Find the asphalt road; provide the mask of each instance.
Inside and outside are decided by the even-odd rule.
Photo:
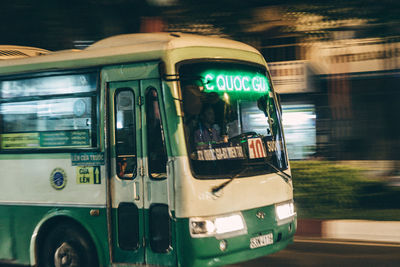
[[[348,266],[354,267],[377,266],[400,266],[400,244],[388,244],[380,243],[358,242],[336,241],[309,239],[296,239],[294,243],[288,246],[286,249],[275,254],[239,264],[229,265],[229,267],[264,267],[271,266],[288,267],[321,266],[333,266],[337,267]]]
[[[289,245],[286,249],[274,254],[250,261],[226,266],[224,267],[268,267],[272,266],[283,267],[301,267],[328,266],[340,267],[344,266],[355,267],[378,267],[382,266],[387,267],[396,266],[400,266],[400,244],[375,243],[365,242],[332,241],[316,239],[301,239],[297,238],[293,244]],[[1,267],[11,267],[10,265],[0,264]]]

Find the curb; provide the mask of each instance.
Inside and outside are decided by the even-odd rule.
[[[298,219],[297,221],[297,225],[296,236],[316,237],[322,237],[322,225],[323,221],[322,220],[312,219]]]
[[[352,240],[363,241],[385,242],[396,243],[400,243],[400,221],[380,221],[358,220],[329,220],[307,219],[298,219],[297,226],[296,237],[310,237],[328,239]]]

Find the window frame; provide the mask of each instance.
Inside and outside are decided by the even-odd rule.
[[[136,96],[135,92],[132,88],[128,87],[122,87],[116,89],[113,96],[113,102],[114,108],[113,112],[114,116],[113,121],[114,119],[114,126],[113,124],[114,134],[115,146],[114,150],[115,154],[115,171],[118,178],[124,180],[133,180],[137,178],[137,171],[139,163],[138,162],[138,158],[137,135],[137,120],[136,107],[136,103],[135,101],[137,96]],[[135,152],[135,162],[136,160],[135,170],[132,174],[132,177],[119,176],[118,169],[117,170],[118,163],[117,138],[118,140],[117,125],[117,97],[119,93],[123,92],[127,91],[132,93],[133,97],[132,101],[133,107],[134,131],[134,136],[135,148],[134,146]]]
[[[270,88],[274,95],[273,99],[276,104],[277,100],[275,97],[275,89],[273,85],[271,75],[268,68],[264,65],[258,63],[240,60],[230,59],[216,59],[202,58],[193,59],[185,60],[179,62],[175,64],[175,71],[177,76],[181,78],[181,74],[180,69],[182,66],[200,63],[211,63],[234,64],[252,67],[253,68],[257,68],[263,71],[263,72],[267,78],[270,85]],[[191,173],[194,178],[200,180],[214,180],[231,178],[231,175],[227,173],[226,174],[218,175],[213,174],[209,175],[205,175],[196,173],[194,169],[194,165],[193,161],[190,157],[189,144],[185,141],[186,151],[186,155],[188,159],[189,164]],[[286,170],[289,168],[288,159],[288,154],[286,150],[286,144],[283,133],[283,127],[281,115],[277,114],[280,126],[280,131],[283,136],[282,143],[283,143],[286,167],[282,170]],[[179,79],[178,83],[179,93],[179,98],[181,101],[181,110],[184,111],[183,102],[183,92],[182,83]],[[244,175],[238,177],[244,178],[256,176],[260,174],[249,175]],[[261,173],[261,175],[276,173],[271,167],[272,172],[265,172]],[[184,126],[184,135],[187,136],[187,131]],[[277,108],[277,113],[280,111]],[[184,124],[183,120],[181,124]]]
[[[11,75],[4,76],[0,77],[0,81],[14,81],[28,79],[74,75],[94,75],[95,79],[94,90],[87,92],[72,93],[48,95],[43,95],[27,96],[7,98],[0,98],[0,105],[7,103],[11,103],[35,101],[60,99],[73,98],[90,98],[91,102],[91,110],[90,114],[91,120],[91,125],[89,135],[89,146],[87,147],[78,146],[74,147],[62,147],[28,148],[2,149],[0,145],[0,154],[20,154],[55,153],[67,153],[90,152],[100,152],[100,130],[99,132],[100,114],[99,110],[100,102],[100,73],[98,68],[93,69],[74,70],[55,72],[45,72]],[[3,134],[3,117],[0,113],[0,135]],[[32,131],[34,134],[40,131]]]
[[[162,113],[163,113],[161,104],[162,96],[161,90],[157,90],[157,88],[153,86],[149,86],[145,89],[144,96],[145,107],[146,121],[145,119],[146,127],[145,125],[146,131],[146,139],[147,163],[147,172],[150,179],[156,181],[161,181],[167,179],[168,174],[167,172],[168,158],[167,143],[164,124],[163,123],[163,117]],[[150,144],[148,136],[149,136],[149,130],[148,119],[147,108],[149,108],[149,105],[147,97],[150,91],[155,91],[157,94],[157,103],[160,115],[160,129],[162,141],[165,153],[166,158],[165,167],[165,177],[156,178],[152,176],[151,169],[151,165],[149,157],[150,155],[149,144]]]

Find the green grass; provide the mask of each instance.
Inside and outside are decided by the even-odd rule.
[[[326,161],[301,161],[291,163],[294,188],[294,197],[297,209],[298,218],[333,219],[352,219],[375,220],[393,220],[400,221],[400,188],[388,187],[384,181],[380,180],[373,180],[365,176],[365,170],[355,168]]]

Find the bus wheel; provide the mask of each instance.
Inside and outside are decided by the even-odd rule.
[[[93,244],[87,233],[80,228],[72,224],[61,224],[50,230],[42,242],[39,248],[39,266],[48,267],[94,267],[98,266],[97,254]]]

